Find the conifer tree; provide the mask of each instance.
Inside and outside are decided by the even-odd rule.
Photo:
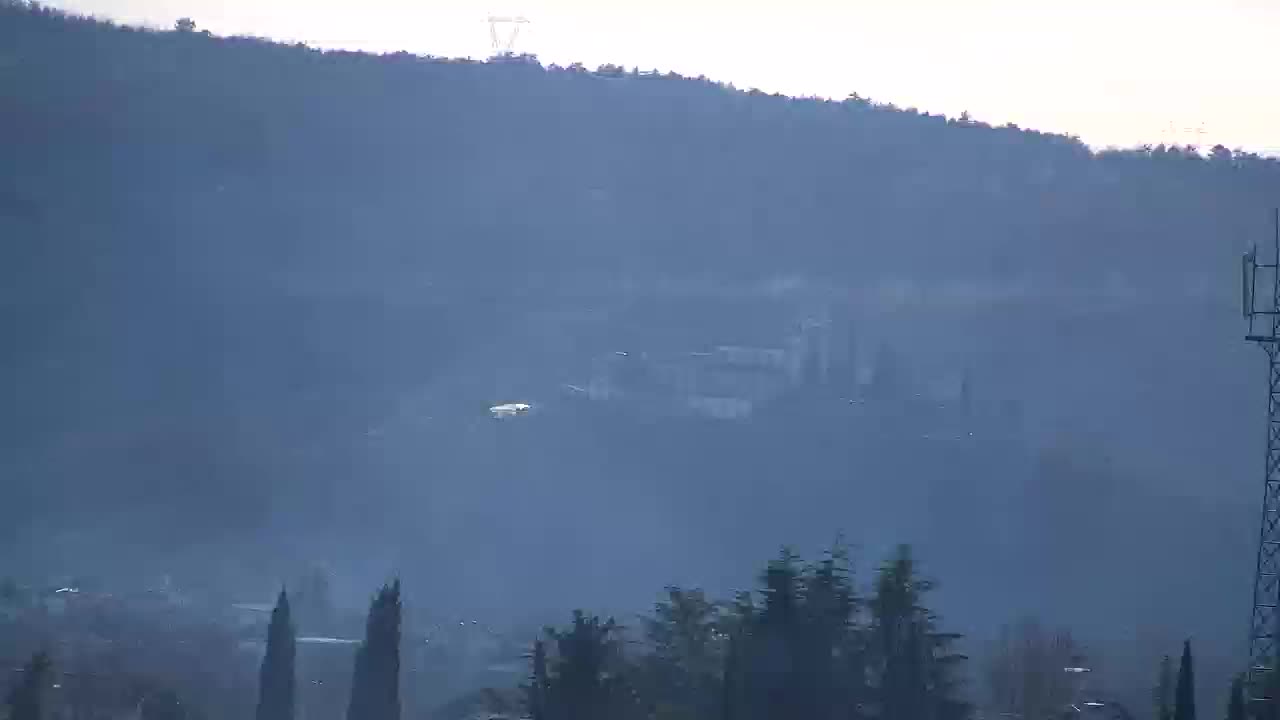
[[[8,698],[9,720],[41,720],[44,716],[44,697],[50,682],[52,663],[45,653],[36,653],[24,667],[20,683],[11,691]]]
[[[542,639],[537,639],[534,644],[531,657],[532,665],[529,685],[526,689],[527,695],[527,708],[531,720],[548,720],[547,713],[547,695],[548,683],[546,645]]]
[[[1177,682],[1175,692],[1174,720],[1195,720],[1196,716],[1193,660],[1190,641],[1186,639],[1179,666]]]
[[[949,650],[959,636],[937,631],[936,617],[921,605],[923,595],[933,588],[933,582],[918,576],[910,548],[904,545],[881,567],[870,604],[873,618],[870,649],[874,654],[876,677],[875,700],[881,717],[926,720],[948,720],[967,717],[970,708],[958,698],[957,669],[967,658]]]
[[[723,661],[723,667],[721,675],[720,720],[739,720],[741,716],[739,701],[742,695],[742,687],[740,653],[741,638],[740,631],[735,630],[729,634]]]
[[[807,569],[802,580],[803,627],[798,660],[802,695],[811,706],[809,711],[814,718],[847,718],[856,704],[860,689],[856,680],[856,644],[852,642],[858,601],[852,586],[846,548],[838,541],[821,561]]]
[[[1231,687],[1226,720],[1246,720],[1246,708],[1244,699],[1243,682],[1242,676],[1238,676],[1233,679]]]
[[[760,612],[750,591],[737,592],[721,620],[721,628],[726,640],[724,654],[722,660],[720,714],[721,720],[747,720],[753,716],[749,704],[750,696],[749,679],[750,661],[753,656],[756,624]]]
[[[1156,684],[1153,690],[1153,702],[1156,720],[1173,720],[1173,688],[1174,682],[1172,661],[1171,657],[1166,655],[1161,659]]]
[[[649,652],[641,667],[643,683],[658,718],[708,718],[719,704],[719,691],[724,643],[720,626],[721,607],[707,598],[702,590],[673,587],[666,588],[666,598],[656,604],[652,615],[642,618],[643,633]]]
[[[400,660],[401,598],[401,584],[397,579],[393,584],[384,586],[372,601],[367,621],[365,638],[356,654],[347,720],[399,720],[401,711],[399,688]]]
[[[602,718],[621,720],[635,716],[639,708],[626,676],[619,633],[621,629],[612,618],[603,621],[576,609],[571,626],[567,630],[547,629],[545,633],[555,648],[555,655],[550,665],[547,704],[548,720],[595,720]]]
[[[296,638],[287,591],[282,589],[280,593],[268,627],[266,651],[260,669],[259,698],[255,716],[256,720],[293,720],[295,716],[295,684]]]
[[[751,716],[760,718],[807,717],[811,714],[803,692],[802,665],[804,618],[802,612],[803,593],[802,577],[796,555],[785,547],[776,559],[770,562],[763,575],[762,606],[752,628],[751,653],[747,669],[747,689],[750,695],[746,707]]]

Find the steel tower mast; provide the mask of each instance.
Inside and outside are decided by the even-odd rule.
[[[1277,634],[1280,617],[1280,209],[1273,213],[1273,249],[1266,263],[1259,263],[1256,244],[1242,259],[1242,311],[1248,322],[1247,341],[1257,343],[1266,353],[1268,369],[1268,391],[1265,476],[1250,623],[1249,662],[1247,692],[1251,716],[1261,717],[1265,709],[1261,706],[1274,700],[1272,696],[1280,685],[1276,681],[1277,664],[1280,639]]]
[[[520,32],[521,26],[529,24],[529,20],[522,16],[512,17],[490,16],[488,20],[489,24],[492,49],[495,57],[509,57],[513,55],[513,49]],[[504,34],[499,31],[500,26],[509,30]]]

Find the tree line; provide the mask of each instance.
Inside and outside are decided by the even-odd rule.
[[[1090,710],[1132,720],[1131,711],[1108,697],[1085,694],[1069,675],[1083,671],[1083,651],[1066,630],[1047,631],[1031,620],[1003,632],[986,665],[989,700],[975,704],[966,684],[968,657],[956,649],[961,636],[945,630],[927,600],[936,583],[922,574],[909,545],[898,546],[879,566],[865,591],[855,584],[848,548],[838,542],[815,562],[805,562],[786,547],[762,569],[757,588],[717,601],[700,589],[671,586],[634,627],[577,609],[565,627],[546,626],[528,649],[528,679],[520,688],[526,717],[537,720],[775,720],[798,717],[816,720],[969,720],[980,705],[988,713],[1017,720],[1057,720]],[[345,720],[398,720],[402,717],[401,674],[402,589],[398,579],[378,589],[368,609],[363,637],[354,654]],[[266,630],[266,647],[259,669],[255,720],[294,720],[300,715],[295,604],[282,588]],[[1194,660],[1188,639],[1176,668],[1170,656],[1161,661],[1152,696],[1151,720],[1197,720]],[[43,651],[33,656],[7,694],[7,720],[42,720],[53,717],[49,694],[55,682],[51,657]],[[204,720],[205,714],[169,689],[158,688],[137,700],[141,720]],[[1232,682],[1224,720],[1275,720],[1280,702],[1246,702],[1246,680],[1240,675]]]
[[[847,549],[838,544],[816,562],[806,563],[786,549],[761,572],[759,588],[720,602],[709,598],[702,590],[671,587],[636,629],[577,609],[566,627],[546,627],[529,649],[529,680],[523,687],[527,713],[534,720],[765,720],[800,717],[834,720],[903,717],[925,720],[963,720],[970,712],[961,684],[965,657],[953,648],[960,636],[940,629],[937,615],[924,604],[934,583],[921,575],[909,547],[901,546],[879,567],[865,597],[854,585]],[[347,720],[398,720],[401,716],[401,587],[398,580],[381,588],[370,603],[363,640],[354,654]],[[272,613],[258,679],[255,720],[294,720],[298,712],[296,628],[289,593],[282,589]],[[52,676],[50,659],[43,653],[34,657],[9,695],[9,720],[42,720]],[[167,720],[199,718],[198,709],[186,707],[169,693],[140,706],[145,720]]]
[[[869,597],[860,596],[852,582],[846,550],[836,546],[818,562],[806,564],[786,549],[763,570],[760,588],[723,603],[710,600],[701,590],[672,587],[641,624],[637,652],[629,653],[623,629],[614,621],[576,612],[568,629],[550,629],[533,645],[531,678],[526,687],[530,716],[535,720],[586,720],[593,718],[761,720],[793,717],[837,719],[909,717],[933,720],[960,720],[970,710],[959,683],[965,657],[952,649],[959,636],[939,630],[937,617],[922,603],[933,584],[920,575],[909,549],[903,546],[878,569]]]

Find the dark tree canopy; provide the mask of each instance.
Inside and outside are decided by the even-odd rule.
[[[1194,663],[1190,640],[1185,640],[1179,665],[1175,693],[1175,700],[1173,716],[1174,720],[1196,720],[1195,680]]]
[[[621,628],[612,618],[604,619],[575,610],[571,626],[561,629],[548,627],[544,633],[554,649],[547,669],[546,717],[550,720],[590,720],[603,717],[638,720],[641,716],[634,689],[628,676],[626,659],[622,650]]]
[[[259,720],[294,720],[296,683],[295,667],[296,657],[296,640],[295,629],[292,619],[288,594],[285,590],[281,590],[268,627],[266,650],[261,666],[259,680],[259,698],[255,718]]]
[[[401,583],[397,580],[381,589],[373,600],[368,614],[365,637],[356,654],[347,720],[399,720],[401,715],[400,678]]]
[[[930,583],[918,575],[908,550],[902,547],[882,568],[870,599],[864,601],[854,589],[846,547],[838,543],[819,561],[807,564],[786,548],[761,573],[759,591],[740,595],[731,603],[710,603],[700,591],[672,587],[645,622],[646,652],[639,660],[641,702],[659,719],[771,720],[798,717],[832,720],[854,720],[873,717],[922,717],[934,720],[962,720],[970,712],[958,685],[965,658],[950,649],[959,636],[938,630],[936,616],[922,604]]]
[[[1173,662],[1171,657],[1165,655],[1160,661],[1157,680],[1153,690],[1153,708],[1155,720],[1172,720],[1174,703],[1174,683]]]
[[[1233,679],[1231,686],[1226,716],[1226,720],[1246,720],[1247,713],[1244,692],[1244,677],[1238,676]]]
[[[41,720],[45,719],[46,695],[50,689],[52,664],[48,656],[43,653],[36,653],[23,668],[19,682],[9,693],[7,705],[9,720]]]

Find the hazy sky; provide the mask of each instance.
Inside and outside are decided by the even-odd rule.
[[[515,49],[536,53],[545,62],[615,63],[710,77],[768,91],[841,97],[855,91],[864,96],[951,115],[966,111],[980,120],[1075,133],[1093,145],[1132,145],[1144,142],[1217,143],[1280,154],[1280,54],[1273,48],[1280,33],[1280,0],[702,0],[626,2],[601,0],[106,0],[54,0],[53,5],[136,24],[168,26],[184,15],[217,34],[252,34],[320,46],[480,57],[490,54],[488,15],[521,15],[528,18]]]

